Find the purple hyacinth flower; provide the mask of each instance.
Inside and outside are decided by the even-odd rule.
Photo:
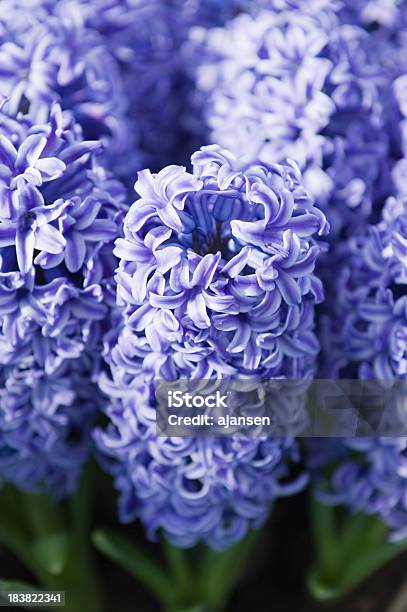
[[[210,375],[243,371],[271,376],[290,373],[300,376],[311,367],[319,346],[313,334],[312,306],[323,298],[321,287],[313,272],[320,247],[316,238],[327,233],[327,221],[301,186],[299,172],[295,164],[282,166],[239,160],[217,146],[209,146],[193,155],[194,175],[186,173],[183,167],[171,166],[155,175],[145,171],[140,173],[136,188],[141,197],[131,207],[124,221],[124,236],[116,242],[115,255],[121,259],[117,277],[119,305],[123,307],[125,326],[135,334],[131,345],[123,341],[123,350],[132,354],[137,345],[141,355],[149,348],[156,354],[156,362],[145,354],[145,361],[154,364],[155,376],[192,375]],[[291,360],[297,346],[297,360]]]
[[[101,139],[109,144],[104,156],[109,166],[121,169],[123,156],[136,167],[140,164],[137,143],[137,128],[127,112],[129,100],[123,84],[119,64],[109,51],[107,42],[100,33],[85,21],[80,2],[65,0],[61,2],[37,1],[35,5],[19,0],[6,0],[0,19],[0,91],[9,98],[8,111],[11,115],[28,112],[36,123],[46,122],[48,109],[54,102],[58,102],[64,110],[69,110],[81,125],[86,137]]]
[[[407,377],[407,291],[407,203],[403,195],[398,198],[389,198],[383,210],[381,221],[375,226],[371,226],[364,235],[355,236],[339,246],[332,256],[338,258],[338,273],[334,283],[328,285],[328,303],[321,338],[324,349],[323,360],[325,371],[330,375],[344,375],[348,371],[356,371],[361,378],[374,378],[384,380]]]
[[[57,496],[72,493],[92,447],[90,432],[103,399],[97,389],[96,382],[101,364],[101,342],[112,304],[112,290],[114,270],[117,264],[112,252],[123,214],[125,189],[95,160],[102,147],[99,141],[82,141],[80,127],[56,105],[49,109],[47,123],[36,124],[29,115],[13,117],[5,112],[7,105],[0,112],[0,184],[1,196],[0,219],[0,478],[24,490],[50,491]]]
[[[237,158],[217,145],[203,147],[192,156],[192,174],[179,166],[170,166],[157,173],[140,172],[135,187],[139,195],[124,219],[124,235],[116,240],[115,253],[120,260],[117,276],[117,307],[114,326],[105,336],[104,356],[111,373],[100,375],[100,387],[111,399],[107,412],[110,422],[106,430],[96,429],[95,438],[103,462],[113,474],[120,494],[119,515],[124,523],[140,518],[150,538],[156,538],[161,531],[175,544],[186,548],[202,541],[219,550],[241,539],[250,528],[262,525],[275,498],[299,491],[309,480],[305,472],[295,476],[290,470],[299,460],[297,443],[291,438],[166,438],[157,436],[154,380],[186,378],[289,378],[310,379],[314,373],[319,346],[314,333],[314,307],[323,297],[321,284],[313,272],[329,224],[302,186],[301,174],[293,161],[282,165]]]
[[[104,45],[115,59],[119,67],[128,101],[128,114],[137,131],[139,147],[144,164],[155,170],[170,163],[185,163],[191,154],[204,140],[204,125],[198,114],[191,108],[188,100],[193,86],[190,76],[190,55],[183,52],[183,45],[187,41],[190,28],[197,25],[213,26],[223,24],[226,19],[231,17],[246,4],[246,0],[208,0],[202,3],[195,0],[151,0],[147,3],[130,0],[83,0],[72,3],[88,29],[99,34]],[[124,173],[130,174],[128,159],[124,158]],[[133,175],[140,168],[133,164]]]
[[[118,234],[114,220],[107,218],[109,207],[113,216],[115,208],[113,200],[102,210],[106,197],[103,193],[98,193],[97,178],[92,188],[92,176],[89,172],[92,157],[102,149],[98,141],[82,141],[64,125],[65,119],[58,106],[53,106],[49,124],[37,125],[29,123],[25,126],[4,114],[0,137],[0,162],[1,166],[0,189],[2,196],[0,211],[0,246],[15,248],[18,267],[23,274],[32,273],[35,253],[35,263],[45,269],[57,266],[65,259],[69,272],[76,272],[83,266],[89,243],[110,241]],[[13,136],[13,128],[20,137],[20,143]]]
[[[206,120],[211,139],[230,149],[237,155],[258,156],[269,162],[283,162],[287,156],[297,161],[303,174],[305,187],[324,207],[332,223],[334,236],[338,235],[346,227],[364,224],[369,216],[392,191],[391,169],[399,154],[390,139],[394,124],[392,81],[399,73],[396,59],[402,53],[389,38],[371,34],[358,25],[347,23],[339,2],[291,0],[264,0],[261,5],[268,10],[242,14],[231,20],[222,28],[196,28],[191,31],[189,48],[195,49],[194,64],[198,94],[194,92],[194,100],[201,94],[201,107]]]
[[[407,202],[402,191],[398,197],[390,197],[384,207],[379,222],[336,246],[332,256],[337,274],[327,285],[327,300],[320,335],[322,347],[321,360],[321,376],[373,379],[390,390],[395,382],[407,380]],[[391,539],[397,541],[407,536],[407,472],[406,467],[407,441],[404,436],[390,436],[384,437],[349,438],[337,440],[327,448],[315,440],[310,447],[308,460],[316,495],[323,503],[344,506],[350,510],[380,517],[389,527]],[[405,431],[405,415],[406,397],[402,386],[392,402],[380,416],[380,424],[384,427],[390,418],[391,432]]]
[[[295,478],[290,472],[299,460],[298,447],[292,439],[243,438],[233,437],[223,439],[211,438],[165,438],[156,436],[155,410],[152,389],[145,385],[134,386],[128,393],[118,386],[110,385],[109,389],[113,396],[107,414],[111,421],[106,431],[96,430],[95,439],[104,462],[115,478],[115,484],[120,493],[119,514],[121,521],[127,523],[140,518],[150,539],[156,540],[162,531],[174,545],[187,548],[203,542],[220,551],[240,540],[252,528],[260,527],[267,518],[271,504],[278,497],[296,493],[307,484],[308,478],[304,472]]]
[[[84,357],[79,360],[67,360],[49,376],[35,363],[35,359],[32,355],[19,364],[2,367],[0,371],[0,483],[6,481],[25,491],[41,493],[47,491],[57,498],[74,492],[83,465],[89,457],[91,450],[90,431],[95,419],[95,403],[102,401],[102,397],[96,398],[97,391],[88,377],[89,365]]]

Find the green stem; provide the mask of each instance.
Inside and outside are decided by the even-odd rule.
[[[233,589],[255,541],[257,533],[252,531],[239,543],[225,551],[218,552],[202,547],[190,550],[185,550],[174,546],[167,541],[163,540],[163,550],[168,567],[164,570],[155,560],[148,557],[144,551],[140,551],[121,534],[105,530],[99,530],[93,533],[93,543],[99,551],[139,580],[154,594],[168,612],[219,612],[223,609],[232,589]]]
[[[162,544],[167,563],[172,575],[173,580],[174,580],[181,598],[185,598],[187,599],[191,596],[191,592],[194,588],[194,578],[191,570],[191,566],[187,551],[176,547],[170,544],[165,538]]]
[[[308,578],[308,586],[311,593],[315,598],[321,601],[336,600],[355,588],[370,575],[401,552],[407,548],[407,540],[396,544],[388,541],[388,530],[384,523],[376,517],[359,514],[348,513],[341,525],[338,514],[342,511],[334,507],[328,507],[312,499],[310,516],[313,530],[316,556],[315,566]]]
[[[228,599],[238,580],[258,537],[259,531],[251,531],[239,542],[225,551],[218,552],[207,549],[203,565],[200,572],[200,587],[202,600],[208,604],[210,612],[223,610]]]
[[[79,610],[78,605],[80,601],[85,612],[100,612],[103,608],[101,586],[95,567],[90,538],[90,530],[92,513],[94,466],[88,465],[75,495],[69,502],[69,513],[71,529],[70,545],[65,575],[72,594],[72,612]]]
[[[88,536],[91,507],[91,494],[92,484],[88,470],[79,486],[77,493],[69,502],[67,508],[42,495],[34,495],[18,492],[6,486],[0,491],[0,542],[16,555],[33,575],[41,586],[53,590],[66,590],[66,612],[101,612],[102,608],[99,586],[95,575]]]
[[[134,545],[129,543],[125,537],[117,533],[104,530],[99,530],[94,533],[92,538],[95,546],[99,551],[138,579],[152,591],[160,601],[167,605],[170,600],[174,585],[170,578],[160,567],[154,560],[148,558],[146,554],[137,550]]]

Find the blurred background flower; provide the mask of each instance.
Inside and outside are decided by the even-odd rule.
[[[116,263],[111,251],[123,205],[124,188],[101,167],[97,167],[96,156],[101,149],[99,141],[83,141],[80,127],[56,105],[52,106],[46,123],[37,124],[28,116],[6,114],[6,103],[0,114],[1,203],[0,212],[0,358],[1,365],[0,404],[2,475],[23,488],[39,490],[43,487],[58,495],[73,490],[74,481],[91,448],[89,430],[101,401],[94,383],[98,370],[101,337],[108,314],[113,276]]]

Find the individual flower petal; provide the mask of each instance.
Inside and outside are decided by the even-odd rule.
[[[46,137],[40,134],[32,134],[27,137],[19,148],[15,164],[16,169],[20,172],[24,172],[27,167],[35,167],[46,145]]]
[[[32,266],[35,243],[35,235],[31,228],[24,228],[22,229],[18,228],[16,234],[16,250],[17,260],[20,271],[24,274],[28,272]]]
[[[81,268],[83,264],[86,252],[86,243],[83,237],[80,232],[74,230],[68,233],[66,238],[65,259],[66,265],[69,271],[73,273],[78,272]]]
[[[56,228],[49,224],[45,224],[38,228],[35,233],[35,247],[39,250],[43,250],[51,254],[57,254],[61,252],[65,246],[66,242],[65,238],[64,238]]]
[[[43,182],[54,180],[62,175],[66,168],[66,166],[64,162],[56,158],[43,158],[36,161],[35,165],[36,169],[40,172]]]

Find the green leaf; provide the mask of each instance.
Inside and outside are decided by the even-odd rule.
[[[0,543],[11,551],[31,572],[41,583],[43,581],[44,577],[42,569],[35,559],[34,560],[30,552],[30,546],[29,537],[25,532],[21,532],[19,524],[15,525],[8,518],[4,518],[0,511]]]
[[[320,602],[327,602],[332,601],[339,598],[343,593],[342,589],[338,586],[332,586],[326,583],[324,578],[317,570],[313,570],[308,574],[306,582],[308,590],[314,599]]]
[[[319,503],[315,498],[311,497],[311,503],[310,512],[313,535],[318,565],[324,575],[331,576],[335,576],[337,569],[336,567],[338,555],[338,535],[335,520],[335,509],[326,505]]]
[[[316,554],[316,563],[315,567],[308,577],[307,582],[308,589],[315,599],[322,601],[338,599],[356,587],[378,569],[407,548],[407,541],[395,544],[388,541],[388,528],[379,518],[358,513],[354,514],[347,511],[343,522],[339,525],[340,510],[334,507],[330,507],[313,500],[311,506],[311,516]]]
[[[342,580],[342,592],[348,592],[358,585],[369,576],[398,555],[407,548],[407,540],[396,544],[386,540],[378,543],[374,546],[360,551],[343,571]]]
[[[25,516],[30,528],[31,533],[33,538],[44,536],[59,532],[63,530],[66,523],[66,518],[61,504],[53,500],[50,496],[43,494],[25,494],[21,494],[21,500],[25,507]]]
[[[246,562],[260,531],[253,530],[247,534],[245,538],[236,544],[223,551],[215,551],[208,548],[206,550],[203,562],[200,568],[199,577],[202,596],[202,601],[210,603],[209,610],[219,610],[223,608],[224,604],[234,587]]]
[[[58,575],[62,573],[66,565],[68,555],[69,539],[68,533],[64,531],[65,532],[54,533],[35,539],[31,544],[31,553],[39,564],[48,572],[53,575]]]
[[[163,539],[163,548],[166,559],[176,583],[178,595],[182,598],[189,599],[196,589],[195,581],[191,571],[189,555],[189,551],[172,545],[168,540]]]
[[[58,503],[43,495],[23,493],[9,487],[0,490],[0,542],[17,556],[43,588],[52,590],[64,586],[69,593],[66,605],[66,612],[76,612],[82,609],[85,601],[87,612],[101,612],[103,606],[96,572],[93,567],[88,527],[91,510],[90,506],[92,483],[88,477],[81,494],[86,487],[86,495],[74,496],[66,503]]]
[[[162,602],[169,603],[174,597],[174,583],[154,560],[148,557],[145,553],[138,550],[124,537],[117,533],[104,530],[99,530],[93,533],[92,538],[95,547],[103,554],[143,582]]]
[[[24,512],[24,504],[21,503],[21,493],[16,490],[10,485],[3,485],[0,490],[0,521],[2,525],[8,525],[12,524],[14,529],[19,531],[19,532],[25,539],[29,537],[29,532],[26,518]]]

